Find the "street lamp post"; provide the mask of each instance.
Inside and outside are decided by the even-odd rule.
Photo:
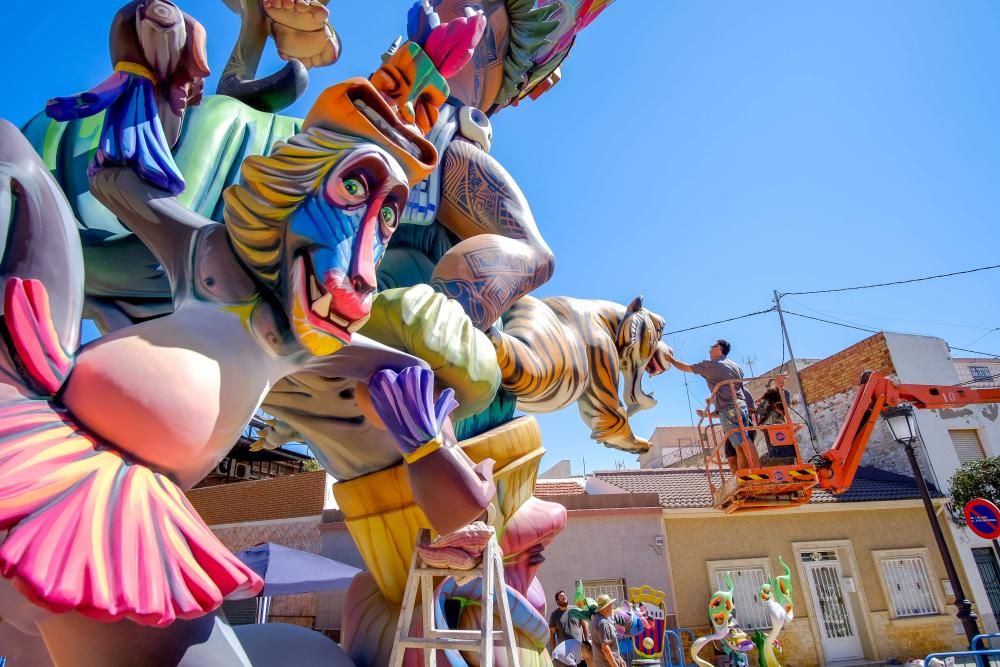
[[[958,610],[956,615],[961,622],[970,645],[974,637],[979,634],[976,614],[967,598],[934,509],[926,483],[916,457],[913,445],[919,438],[914,411],[911,405],[904,404],[885,410],[882,414],[895,440],[904,447],[942,559],[955,597],[955,605]]]

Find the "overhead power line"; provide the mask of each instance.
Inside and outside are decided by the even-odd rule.
[[[965,270],[922,277],[888,282],[871,284],[856,286],[808,291],[797,291],[782,293],[781,296],[801,295],[805,295],[829,293],[860,290],[881,287],[913,283],[967,274],[1000,268],[1000,264]]]
[[[772,312],[776,309],[772,307],[767,309],[749,313],[742,315],[724,319],[708,323],[677,330],[667,332],[663,334],[664,336],[676,334],[699,329],[746,318],[771,312]]]
[[[968,349],[949,345],[950,350],[956,350],[973,354],[996,358],[1000,358],[1000,355],[991,353],[973,350]]]
[[[784,313],[789,315],[821,322],[829,324],[872,333],[879,333],[879,330],[858,326],[821,318],[795,312],[784,309]]]
[[[790,315],[846,328],[858,330],[870,333],[880,333],[880,330],[872,329],[821,318],[798,313],[784,309],[784,313]],[[973,350],[950,345],[948,349],[995,358],[1000,358],[1000,354],[997,354]]]

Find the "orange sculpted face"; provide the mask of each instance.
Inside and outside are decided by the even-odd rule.
[[[448,98],[448,88],[446,83],[420,48],[415,44],[407,43],[386,59],[381,67],[370,78],[371,82],[403,122],[417,127],[422,135],[426,135],[437,120],[439,109]]]

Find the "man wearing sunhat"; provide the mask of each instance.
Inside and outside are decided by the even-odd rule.
[[[591,622],[591,641],[593,645],[593,667],[627,667],[620,655],[614,624],[610,618],[615,600],[606,594],[600,594],[596,602],[597,610]]]

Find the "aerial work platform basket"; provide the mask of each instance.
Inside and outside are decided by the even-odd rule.
[[[700,412],[699,435],[706,454],[704,459],[708,483],[715,508],[726,513],[757,511],[794,507],[807,503],[818,480],[815,466],[802,460],[796,434],[801,425],[793,422],[783,376],[757,378],[775,390],[767,392],[775,399],[765,423],[759,423],[754,405],[747,406],[750,422],[745,424],[736,410],[736,426],[725,430],[718,419],[717,398],[721,391],[724,396],[737,396],[741,381],[734,380],[719,383],[706,401],[706,410]],[[738,463],[734,472],[731,468],[725,450],[726,441],[734,440]]]

